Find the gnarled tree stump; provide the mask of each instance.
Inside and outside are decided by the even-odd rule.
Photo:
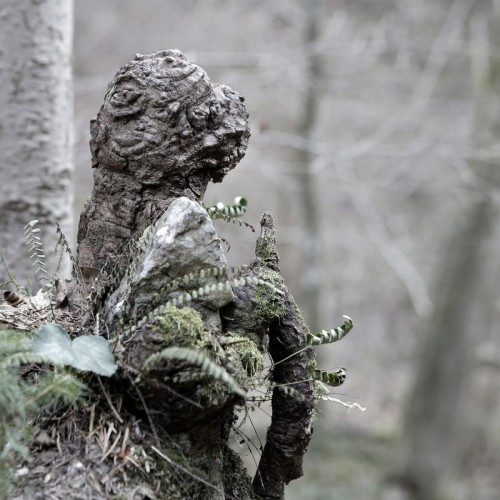
[[[308,368],[314,361],[312,349],[306,347],[307,330],[300,313],[279,272],[273,221],[270,214],[263,215],[255,260],[235,277],[240,280],[230,288],[226,261],[217,235],[205,209],[199,204],[209,181],[220,182],[244,155],[250,133],[243,98],[227,86],[212,83],[201,68],[187,61],[180,51],[170,50],[139,56],[121,68],[110,83],[103,106],[91,124],[91,144],[94,179],[93,193],[80,218],[78,237],[78,265],[89,288],[94,286],[94,318],[90,327],[110,340],[119,369],[113,377],[96,383],[89,378],[89,386],[95,390],[86,408],[59,415],[57,425],[66,422],[67,432],[58,438],[58,452],[68,455],[67,467],[36,452],[34,458],[44,475],[21,480],[18,491],[31,486],[46,497],[57,496],[57,483],[63,481],[67,498],[104,498],[117,494],[129,498],[284,499],[284,485],[302,475],[302,459],[312,434],[314,403],[313,387]],[[237,406],[245,406],[245,391],[256,369],[262,365],[262,354],[267,347],[275,366],[273,370],[272,421],[253,486],[238,456],[227,445]],[[90,479],[84,485],[75,478],[83,469]],[[188,296],[189,305],[178,309],[167,304],[179,305]],[[50,418],[40,421],[40,427],[55,425]],[[175,280],[188,273],[194,277],[175,284]],[[285,392],[278,386],[293,384],[294,390]]]
[[[94,188],[90,199],[81,215],[78,232],[78,262],[80,267],[100,269],[136,231],[152,223],[174,198],[184,196],[196,200],[203,198],[209,180],[220,182],[244,155],[249,139],[248,116],[242,97],[227,86],[212,83],[203,69],[187,61],[179,50],[168,50],[148,55],[139,55],[119,70],[109,85],[103,106],[91,124],[91,139],[92,165],[94,169]]]

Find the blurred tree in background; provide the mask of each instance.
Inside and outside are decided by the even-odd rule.
[[[453,218],[453,228],[448,243],[443,246],[441,261],[434,274],[435,288],[435,306],[427,321],[422,321],[419,334],[423,341],[417,361],[415,380],[405,421],[401,454],[394,478],[399,485],[401,498],[422,499],[441,498],[446,490],[446,483],[463,446],[464,423],[463,416],[466,412],[468,376],[457,377],[457,371],[472,373],[476,362],[474,352],[478,340],[477,329],[469,320],[477,306],[476,299],[483,291],[480,279],[485,245],[489,238],[494,218],[493,204],[497,194],[500,171],[497,163],[476,154],[467,159],[464,167],[470,173],[464,187],[464,203],[458,207]],[[498,112],[500,83],[495,52],[499,45],[499,11],[488,14],[480,3],[473,8],[473,2],[461,2],[455,1],[447,18],[468,25],[472,84],[472,110],[470,140],[471,150],[484,154],[495,149],[498,142],[499,122]],[[487,309],[493,308],[492,297],[481,297],[489,306],[482,312],[488,317]],[[486,331],[493,328],[493,324],[486,324]],[[476,440],[482,439],[476,428]]]
[[[31,280],[30,286],[36,289],[38,285],[32,277],[23,232],[24,225],[30,220],[37,219],[47,244],[46,263],[48,273],[52,274],[57,266],[57,258],[53,248],[55,244],[55,221],[59,222],[67,236],[71,235],[73,194],[72,179],[72,131],[73,103],[71,66],[73,31],[73,9],[71,0],[49,0],[41,2],[21,2],[5,0],[0,7],[0,84],[2,91],[0,98],[0,250],[5,261],[20,284],[25,285],[28,275]],[[11,279],[4,263],[0,267],[0,283]]]

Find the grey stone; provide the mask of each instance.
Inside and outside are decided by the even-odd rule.
[[[206,211],[197,203],[185,197],[181,197],[174,200],[158,221],[147,229],[137,243],[136,255],[126,275],[117,289],[106,301],[105,309],[106,321],[114,322],[119,318],[125,320],[132,317],[139,317],[146,314],[160,303],[164,303],[182,292],[177,291],[162,295],[160,291],[172,280],[200,270],[214,267],[227,268],[227,263],[220,240]],[[203,308],[215,313],[218,320],[217,310],[232,300],[232,292],[228,290],[214,291],[199,301]],[[202,282],[196,280],[189,284],[189,289],[214,283],[215,278],[205,278]],[[153,297],[159,292],[156,301]],[[214,317],[209,323],[214,324]],[[204,311],[205,318],[208,311]]]

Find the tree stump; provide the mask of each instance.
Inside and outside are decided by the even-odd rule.
[[[212,83],[201,68],[187,61],[178,49],[138,56],[119,70],[108,87],[103,106],[90,126],[94,189],[79,222],[77,267],[74,282],[81,274],[94,305],[72,334],[79,335],[83,328],[107,337],[119,369],[110,379],[85,378],[91,390],[86,407],[40,416],[36,424],[54,439],[52,447],[35,449],[29,467],[39,472],[21,478],[16,489],[19,498],[31,489],[48,498],[125,498],[284,499],[284,485],[302,475],[302,459],[312,434],[314,387],[308,369],[314,362],[313,349],[306,347],[307,330],[299,310],[280,275],[272,215],[264,213],[254,261],[231,277],[220,242],[207,211],[199,204],[210,180],[220,182],[244,155],[250,134],[244,99],[227,86]],[[246,391],[256,371],[262,368],[262,355],[267,349],[275,365],[271,374],[273,419],[253,484],[236,453],[227,445],[236,409],[246,406]],[[86,481],[79,479],[85,471]],[[282,390],[292,384],[293,390]]]
[[[110,83],[102,106],[96,118],[91,121],[91,138],[90,143],[94,173],[94,186],[92,194],[81,216],[78,231],[78,263],[81,268],[100,269],[136,231],[151,224],[175,197],[184,196],[199,201],[203,196],[209,181],[220,182],[245,154],[249,136],[248,115],[241,96],[225,85],[214,84],[200,67],[187,61],[179,50],[168,50],[148,55],[137,55],[135,59],[121,68]]]

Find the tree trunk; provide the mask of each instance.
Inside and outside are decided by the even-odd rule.
[[[435,310],[423,325],[417,337],[423,341],[422,351],[418,361],[414,386],[412,391],[404,428],[402,457],[393,479],[404,498],[415,500],[432,500],[437,498],[452,468],[460,443],[459,425],[463,406],[464,391],[467,386],[468,374],[472,369],[473,353],[480,339],[470,326],[468,318],[479,297],[484,297],[478,290],[482,248],[490,234],[493,217],[491,193],[500,187],[499,167],[493,163],[474,160],[467,163],[474,174],[465,209],[458,218],[457,228],[443,250],[443,261],[437,272]],[[500,73],[496,55],[499,39],[499,16],[485,13],[483,4],[471,18],[472,45],[471,56],[475,109],[471,140],[474,149],[487,148],[496,145],[499,129]]]
[[[303,267],[301,278],[301,289],[304,300],[304,308],[305,316],[312,331],[321,331],[321,289],[320,234],[317,195],[318,191],[315,187],[315,178],[313,172],[313,165],[314,155],[304,148],[297,151],[297,158],[301,172],[299,180],[300,205],[302,215],[301,240]],[[298,126],[298,134],[308,141],[313,138],[322,96],[322,81],[323,74],[321,56],[317,54],[317,44],[319,40],[323,0],[311,0],[305,8],[305,38],[304,42],[307,52],[307,61],[302,116]]]
[[[72,0],[27,1],[4,0],[1,7],[0,26],[0,84],[2,91],[0,98],[0,247],[11,271],[24,286],[30,267],[23,235],[23,226],[31,220],[38,219],[43,239],[46,243],[46,266],[49,276],[56,272],[57,258],[53,251],[56,220],[60,223],[69,240],[72,220],[72,84],[71,65],[72,43]],[[3,264],[0,269],[0,282],[10,280]],[[31,287],[38,288],[36,282],[31,281]]]
[[[440,490],[452,468],[457,436],[459,417],[463,402],[464,390],[467,384],[467,374],[471,366],[471,354],[475,345],[467,320],[471,305],[474,301],[480,260],[479,255],[481,244],[488,235],[491,219],[490,204],[487,200],[472,201],[456,223],[458,230],[453,233],[443,251],[443,261],[436,273],[435,310],[423,324],[417,336],[420,342],[421,351],[418,359],[414,384],[411,394],[403,431],[403,443],[398,463],[390,482],[404,494],[401,498],[415,500],[432,500],[439,498]]]

